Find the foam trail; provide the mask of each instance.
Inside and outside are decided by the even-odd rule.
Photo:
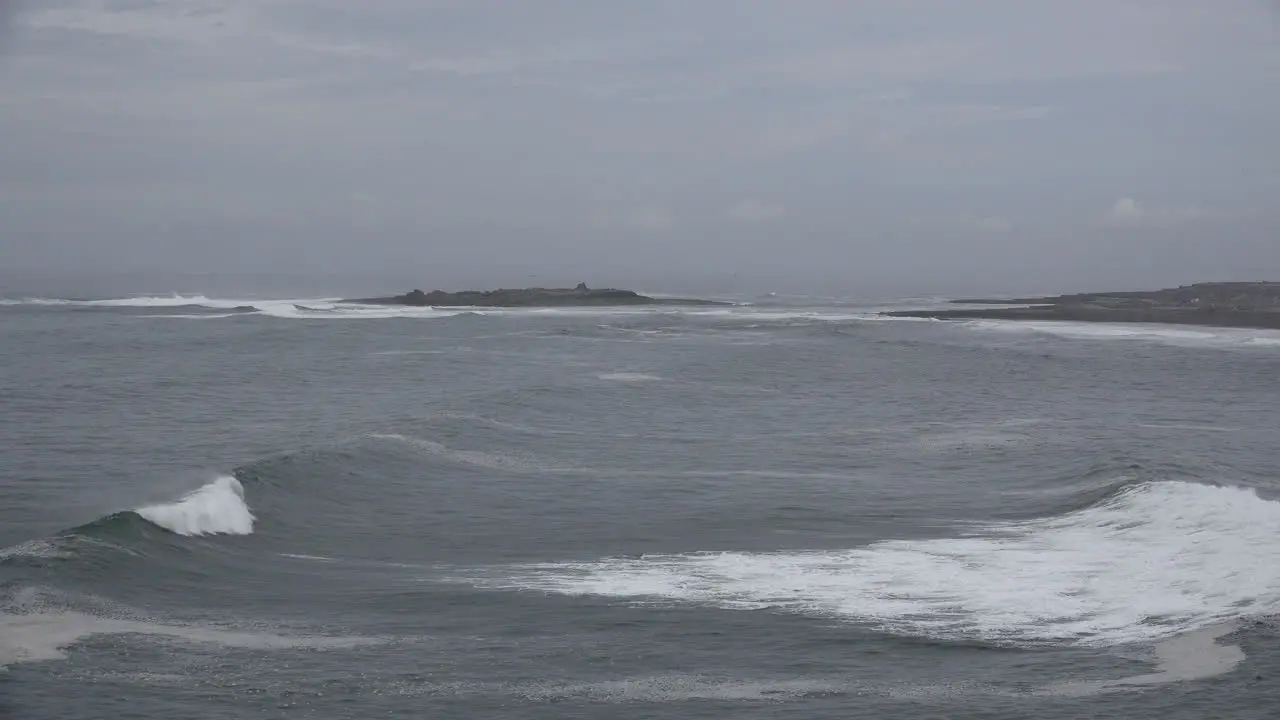
[[[1218,644],[1218,639],[1238,629],[1238,623],[1225,623],[1199,630],[1157,644],[1154,648],[1157,672],[1105,681],[1081,681],[1060,683],[1041,689],[1037,694],[1049,695],[1084,696],[1116,691],[1139,689],[1157,684],[1204,679],[1228,673],[1235,669],[1246,657],[1240,646]]]
[[[510,688],[509,692],[525,699],[544,702],[568,699],[586,699],[617,704],[682,702],[704,700],[728,702],[785,702],[814,697],[840,695],[859,689],[846,681],[832,681],[817,679],[734,679],[674,674],[588,683],[558,685],[554,684]]]
[[[751,553],[700,553],[611,559],[582,563],[550,563],[504,568],[501,576],[470,577],[467,581],[489,587],[707,604],[730,609],[773,609],[853,621],[891,633],[947,639],[981,639],[994,644],[1024,646],[1065,643],[1086,646],[1107,646],[1162,640],[1217,624],[1280,611],[1280,504],[1260,499],[1251,489],[1158,481],[1130,487],[1096,505],[1052,518],[989,525],[969,536],[922,540],[892,540],[843,551]]]
[[[832,307],[760,309],[741,305],[716,308],[665,306],[543,307],[515,308],[491,307],[424,307],[343,302],[341,298],[239,299],[211,298],[201,294],[185,295],[174,294],[91,300],[47,298],[0,299],[0,305],[46,305],[112,308],[165,308],[200,307],[217,310],[235,310],[252,307],[259,315],[292,319],[325,319],[445,318],[460,315],[510,315],[540,317],[630,317],[683,316],[754,322],[836,322],[885,320],[872,308],[848,308]]]
[[[252,533],[255,519],[245,501],[243,487],[238,479],[230,476],[221,476],[174,503],[146,506],[136,510],[137,514],[151,523],[177,534],[185,536],[198,536],[210,534],[248,535]]]
[[[977,320],[964,323],[967,328],[981,331],[1011,333],[1036,333],[1083,340],[1132,340],[1152,342],[1182,347],[1280,347],[1280,331],[1260,329],[1222,328],[1131,323],[1078,323],[1063,321]]]
[[[597,378],[604,381],[629,382],[649,382],[662,380],[660,377],[652,374],[635,372],[613,372],[598,374]]]
[[[0,306],[40,305],[46,305],[50,306],[75,304],[74,301],[48,298],[24,298],[20,299],[6,298],[0,298]]]
[[[1177,681],[1200,679],[1230,672],[1246,658],[1243,651],[1238,645],[1222,645],[1215,641],[1239,628],[1237,623],[1226,623],[1203,629],[1157,644],[1154,649],[1158,665],[1156,673],[1129,677],[1109,682],[1108,687],[1135,687]]]
[[[238,317],[242,314],[240,313],[210,314],[182,314],[160,314],[148,315],[147,317],[151,319],[180,319],[203,320],[214,320]]]
[[[375,638],[285,636],[272,633],[236,631],[202,627],[165,624],[146,621],[108,618],[75,611],[11,614],[0,611],[0,670],[16,664],[64,659],[66,648],[95,635],[129,634],[167,637],[186,642],[247,649],[266,650],[301,648],[325,649],[354,647],[378,642]]]

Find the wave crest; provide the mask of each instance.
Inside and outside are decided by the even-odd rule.
[[[709,604],[730,609],[777,609],[865,623],[888,632],[945,639],[978,639],[996,644],[1027,645],[1058,643],[1105,646],[1160,639],[1226,621],[1280,610],[1280,504],[1259,498],[1253,490],[1163,480],[1130,486],[1090,507],[1049,518],[993,524],[969,536],[937,539],[884,541],[852,550],[760,553],[697,553],[520,566],[503,578],[471,579],[489,587]]]
[[[246,535],[253,533],[255,518],[245,501],[243,487],[238,479],[230,476],[222,476],[173,503],[146,506],[134,510],[138,515],[149,522],[173,533],[184,536],[199,536],[213,534]]]

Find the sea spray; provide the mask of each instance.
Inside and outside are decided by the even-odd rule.
[[[136,509],[137,514],[151,523],[177,534],[185,536],[197,536],[213,534],[246,535],[253,532],[255,518],[245,501],[243,487],[238,479],[230,476],[221,476],[173,503],[152,505]]]
[[[758,553],[733,552],[656,555],[578,563],[546,563],[505,568],[501,576],[467,578],[480,586],[704,604],[731,609],[772,609],[851,621],[896,634],[952,639],[975,639],[1016,646],[1066,643],[1098,647],[1159,640],[1219,623],[1280,611],[1280,504],[1259,498],[1251,489],[1167,481],[1136,484],[1090,507],[1049,518],[989,525],[968,536],[919,540],[889,540],[850,550]]]

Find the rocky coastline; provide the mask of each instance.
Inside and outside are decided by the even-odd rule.
[[[521,288],[449,292],[438,290],[427,292],[417,289],[401,295],[368,298],[348,299],[340,302],[349,303],[422,307],[530,307],[668,305],[697,306],[730,305],[724,302],[691,298],[656,298],[621,289],[591,289],[583,283],[574,288]]]
[[[973,320],[977,319],[1122,323],[1152,323],[1262,329],[1280,329],[1280,282],[1214,282],[1195,284],[1159,290],[1085,293],[1045,297],[964,299],[952,300],[951,304],[968,305],[1007,306],[999,307],[891,311],[882,314],[886,316],[948,320]]]

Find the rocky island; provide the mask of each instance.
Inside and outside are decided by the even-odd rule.
[[[650,297],[629,290],[588,288],[584,282],[573,288],[523,288],[448,292],[437,290],[426,292],[416,289],[402,295],[344,300],[340,302],[350,303],[426,307],[549,307],[574,306],[666,305],[698,306],[727,305],[731,303],[699,299]]]
[[[994,299],[952,299],[952,304],[1009,306],[959,309],[890,311],[885,316],[959,320],[981,319],[1129,323],[1158,323],[1226,327],[1280,329],[1280,282],[1207,282],[1159,290],[1085,293],[1045,297]]]

